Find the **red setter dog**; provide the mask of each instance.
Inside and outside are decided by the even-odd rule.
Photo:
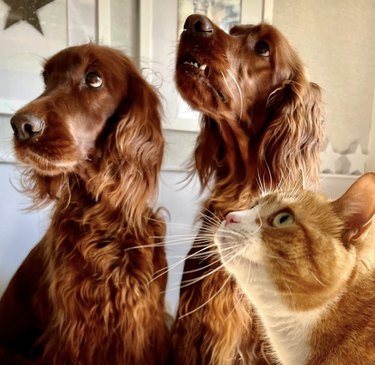
[[[323,137],[322,112],[319,86],[309,82],[301,60],[283,35],[275,28],[268,24],[235,26],[228,35],[205,16],[192,15],[187,18],[179,44],[176,69],[176,81],[179,92],[192,107],[202,112],[202,126],[196,145],[192,166],[199,176],[203,188],[209,188],[209,196],[204,205],[202,227],[185,263],[177,318],[172,329],[173,361],[176,365],[210,364],[215,365],[250,364],[265,364],[259,330],[253,318],[251,306],[243,297],[236,284],[219,265],[219,258],[213,248],[213,238],[207,238],[207,234],[229,211],[247,208],[251,200],[262,191],[292,183],[300,179],[302,173],[305,181],[312,183],[318,180],[320,151]]]
[[[18,112],[10,119],[15,135],[14,141],[17,158],[27,166],[24,177],[29,189],[37,203],[55,202],[52,221],[45,236],[31,252],[13,278],[0,302],[0,364],[87,365],[157,365],[165,363],[168,344],[164,308],[164,293],[166,286],[166,277],[154,274],[159,270],[164,270],[167,264],[163,246],[154,242],[154,236],[163,236],[165,228],[157,212],[152,210],[150,204],[156,193],[164,146],[161,130],[159,99],[130,61],[118,51],[105,47],[90,44],[65,49],[47,61],[44,68],[45,92]]]

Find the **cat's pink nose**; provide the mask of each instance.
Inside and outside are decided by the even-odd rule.
[[[236,213],[230,212],[232,213],[228,213],[225,218],[226,222],[226,224],[231,224],[240,223],[240,219],[239,219],[238,215],[234,214]]]

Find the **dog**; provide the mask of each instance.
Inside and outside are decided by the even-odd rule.
[[[168,332],[165,322],[164,294],[167,276],[157,277],[156,272],[165,269],[167,263],[163,245],[154,238],[164,236],[165,227],[159,211],[153,208],[163,155],[164,142],[161,130],[161,113],[158,95],[142,77],[130,60],[119,51],[99,45],[88,44],[65,49],[46,61],[43,74],[46,89],[40,96],[16,112],[11,119],[16,156],[25,166],[23,180],[26,190],[33,196],[35,207],[54,202],[51,224],[43,238],[30,253],[12,279],[0,302],[0,364],[91,365],[160,365],[166,362],[168,344]]]
[[[267,357],[262,340],[262,330],[254,320],[253,310],[234,280],[227,274],[219,262],[219,257],[213,245],[213,236],[217,225],[230,211],[248,208],[252,200],[262,192],[292,184],[303,176],[305,184],[315,184],[319,179],[320,152],[323,140],[323,124],[324,114],[319,86],[311,82],[301,60],[286,38],[274,27],[268,24],[234,26],[228,34],[203,15],[195,14],[187,17],[178,47],[175,78],[178,90],[190,106],[202,113],[200,131],[190,166],[191,174],[197,173],[203,189],[207,190],[208,197],[203,205],[201,228],[185,262],[177,317],[172,329],[172,363],[178,365],[210,364],[214,365],[257,364],[272,363],[272,358]]]

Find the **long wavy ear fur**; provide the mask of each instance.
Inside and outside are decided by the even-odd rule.
[[[271,174],[274,182],[287,181],[297,181],[302,171],[305,180],[316,184],[319,176],[320,154],[323,141],[323,120],[324,116],[321,99],[321,92],[319,86],[305,80],[299,81],[285,81],[282,86],[273,92],[270,96],[267,107],[268,111],[268,120],[258,148],[258,162],[259,174],[267,178]]]
[[[158,181],[163,155],[164,142],[161,129],[161,112],[159,99],[156,93],[135,69],[128,72],[129,78],[127,88],[129,92],[122,102],[116,115],[110,120],[109,135],[103,138],[102,154],[99,163],[98,172],[90,180],[88,189],[93,193],[96,198],[106,201],[113,208],[119,208],[123,210],[128,224],[141,227],[144,217],[144,212],[150,202],[155,196],[158,186]]]
[[[201,117],[201,127],[199,135],[196,142],[194,153],[187,166],[191,176],[197,172],[203,190],[204,189],[217,170],[220,162],[219,151],[223,143],[217,123],[207,116],[203,115]]]
[[[240,124],[235,121],[226,121],[226,123],[219,123],[206,115],[202,115],[201,124],[201,130],[195,146],[194,154],[188,166],[191,175],[197,172],[203,189],[207,187],[212,177],[216,176],[218,184],[222,187],[237,189],[237,185],[233,182],[245,179],[248,160],[248,137]]]
[[[233,188],[238,190],[239,185],[252,176],[258,176],[267,188],[281,183],[294,182],[300,179],[302,174],[304,180],[309,184],[317,184],[319,177],[320,153],[323,142],[324,130],[323,126],[324,114],[321,98],[321,91],[318,85],[308,82],[303,72],[296,72],[294,77],[286,81],[269,96],[263,130],[259,131],[258,141],[249,141],[245,125],[238,124],[220,123],[202,114],[200,135],[197,140],[194,155],[189,166],[191,175],[197,171],[203,188],[207,186],[211,178],[216,176],[218,184],[224,186],[226,190]],[[257,156],[251,156],[252,166],[249,166],[249,146],[256,143],[257,147],[252,150]]]

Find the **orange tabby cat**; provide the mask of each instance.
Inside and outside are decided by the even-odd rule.
[[[276,358],[282,365],[356,365],[375,364],[375,229],[371,225],[375,211],[375,173],[368,173],[359,178],[341,198],[332,202],[323,196],[307,191],[286,193],[278,192],[268,194],[259,199],[250,210],[229,213],[214,236],[224,266],[238,282],[253,304],[264,328]]]

